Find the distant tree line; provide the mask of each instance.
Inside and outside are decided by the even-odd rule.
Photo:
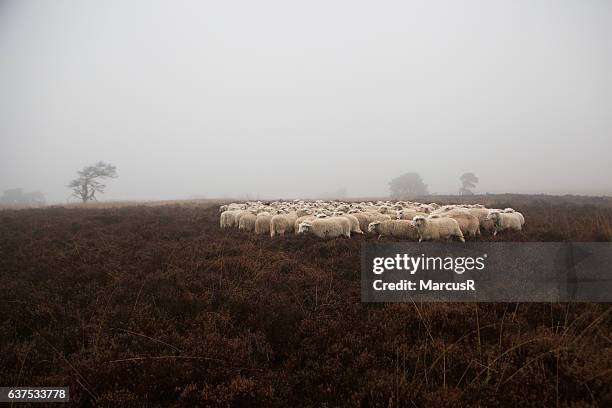
[[[20,205],[35,206],[41,206],[45,205],[45,197],[43,193],[39,191],[27,192],[20,188],[14,188],[5,190],[0,198],[0,202],[4,204]]]
[[[407,199],[429,195],[428,187],[423,181],[418,172],[407,172],[393,179],[389,183],[390,197],[393,199]],[[473,172],[466,172],[460,178],[461,186],[459,190],[459,195],[470,195],[474,194],[472,190],[475,188],[479,181],[478,177]]]
[[[391,199],[404,199],[425,196],[429,194],[427,186],[424,183],[420,175],[415,172],[408,172],[397,177],[391,180],[389,184]]]

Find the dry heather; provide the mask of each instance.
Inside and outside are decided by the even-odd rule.
[[[612,349],[611,306],[599,304],[360,304],[359,249],[363,237],[322,241],[313,237],[293,236],[272,240],[236,230],[219,230],[217,206],[136,206],[108,209],[55,208],[0,211],[0,385],[70,386],[73,400],[83,406],[95,400],[103,405],[137,405],[146,399],[152,406],[441,406],[609,406],[612,402]],[[518,203],[509,198],[495,206],[511,206],[523,212],[529,221],[526,230],[484,239],[524,241],[612,241],[612,208],[608,205],[530,200]]]

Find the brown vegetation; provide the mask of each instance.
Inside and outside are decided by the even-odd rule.
[[[272,239],[234,230],[219,230],[217,207],[206,205],[127,206],[119,208],[54,208],[0,211],[0,385],[70,386],[72,400],[83,406],[95,401],[105,405],[141,405],[145,400],[153,406],[466,406],[610,406],[612,399],[611,306],[596,304],[360,304],[360,242],[371,237],[328,240],[299,236]],[[577,202],[491,196],[486,204],[499,207],[512,206],[526,215],[526,230],[484,239],[520,241],[612,241],[612,206],[594,201]]]

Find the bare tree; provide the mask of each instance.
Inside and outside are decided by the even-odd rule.
[[[78,177],[69,183],[68,187],[72,189],[74,196],[81,199],[84,203],[90,200],[96,200],[95,193],[103,193],[106,186],[101,180],[117,177],[116,167],[101,161],[91,166],[87,166],[77,172]]]
[[[391,197],[395,199],[401,199],[422,196],[428,195],[428,190],[426,186],[418,173],[414,172],[409,172],[393,179],[389,184]]]
[[[473,195],[472,189],[476,187],[476,185],[479,181],[478,177],[472,172],[468,172],[461,175],[460,179],[462,186],[459,191],[460,195]]]

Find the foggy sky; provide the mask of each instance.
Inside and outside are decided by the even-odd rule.
[[[15,187],[44,192],[50,202],[64,202],[71,194],[65,186],[80,168],[102,159],[117,166],[119,179],[109,181],[104,199],[170,199],[194,196],[309,197],[343,188],[352,196],[387,195],[389,179],[408,171],[419,171],[432,193],[455,193],[462,173],[471,170],[481,178],[476,192],[527,192],[606,194],[612,193],[612,2],[607,0],[561,1],[206,1],[21,1],[0,1],[0,190]]]

